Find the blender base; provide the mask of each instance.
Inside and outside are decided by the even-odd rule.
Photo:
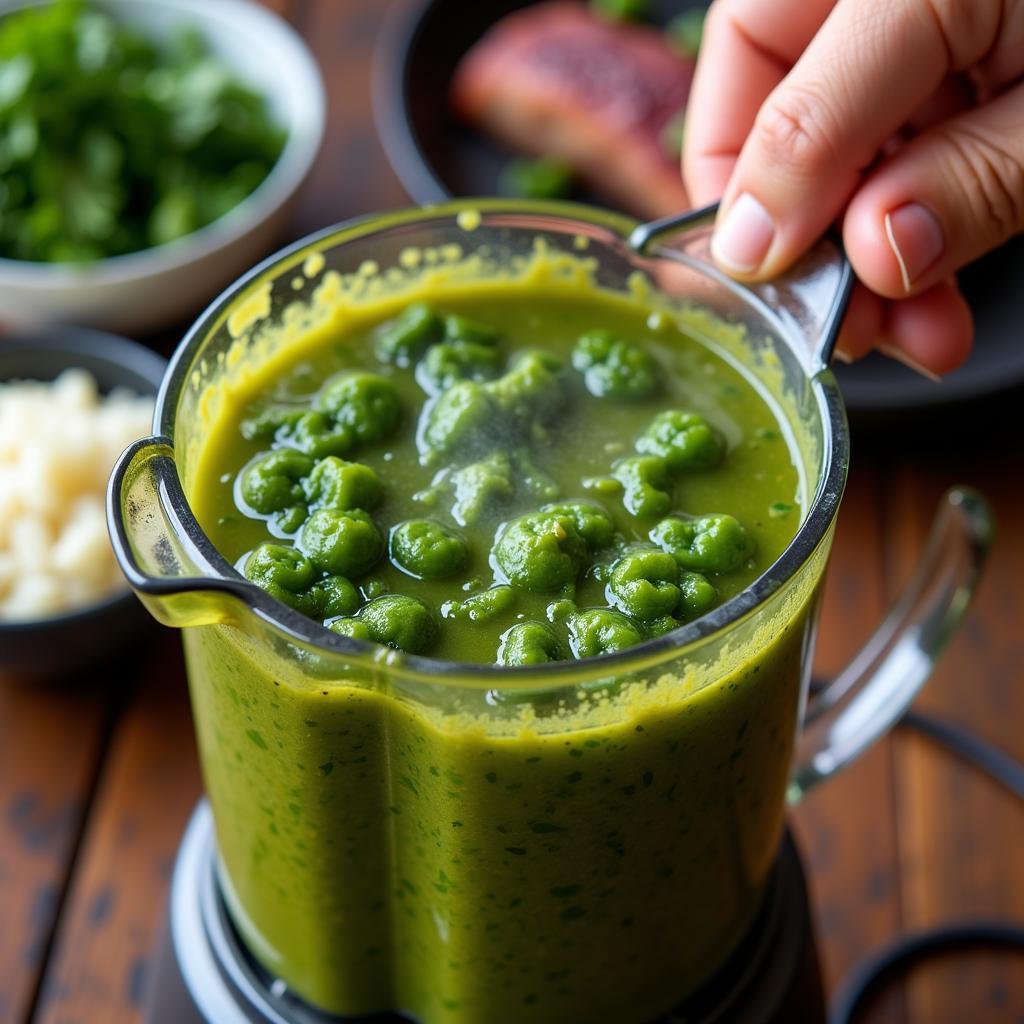
[[[352,1019],[327,1015],[306,1005],[254,962],[241,944],[227,914],[216,880],[213,822],[208,805],[201,800],[190,821],[177,856],[166,923],[146,1004],[145,1024],[330,1024]],[[787,833],[757,923],[731,959],[697,995],[655,1024],[824,1024],[825,1008],[805,878],[796,848]],[[408,1024],[405,1018],[390,1015],[358,1018],[364,1024]]]

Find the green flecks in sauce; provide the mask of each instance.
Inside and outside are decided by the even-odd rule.
[[[310,681],[296,665],[283,674],[242,652],[229,626],[186,630],[190,682],[207,788],[215,810],[226,897],[243,938],[259,959],[295,992],[327,1012],[358,1017],[401,1007],[426,1024],[509,1024],[657,1018],[715,969],[734,948],[757,909],[779,836],[807,630],[809,590],[786,612],[700,691],[688,685],[685,665],[670,662],[651,702],[633,707],[616,680],[587,691],[610,714],[596,722],[580,711],[559,718],[557,701],[500,688],[470,723],[439,718],[389,689],[333,677]],[[496,286],[483,296],[437,296],[436,315],[386,345],[383,363],[371,348],[401,309],[390,308],[365,329],[320,334],[284,368],[256,374],[237,411],[211,429],[189,499],[220,548],[234,563],[260,544],[293,542],[236,506],[233,482],[244,465],[276,442],[240,432],[241,423],[308,409],[322,382],[344,372],[379,374],[397,394],[399,415],[390,437],[356,443],[353,425],[337,414],[310,441],[350,446],[338,459],[368,467],[380,482],[380,501],[367,511],[383,543],[397,523],[435,519],[467,541],[467,563],[455,576],[419,580],[383,558],[351,583],[365,606],[389,593],[415,599],[437,620],[434,656],[493,662],[501,635],[520,623],[542,624],[566,644],[582,613],[606,607],[614,567],[624,551],[605,545],[601,522],[578,509],[558,513],[582,568],[569,595],[496,584],[490,555],[499,525],[549,503],[597,503],[625,544],[646,546],[658,519],[631,516],[612,470],[664,410],[690,410],[704,418],[724,441],[725,455],[712,467],[668,471],[672,514],[734,516],[752,536],[754,553],[742,565],[709,577],[720,601],[736,593],[776,558],[799,523],[802,496],[781,423],[741,372],[661,317],[655,331],[646,310],[571,291],[536,293]],[[564,400],[527,430],[514,414],[515,441],[424,465],[413,435],[424,397],[413,366],[423,340],[474,329],[469,322],[499,326],[500,375],[472,382],[482,387],[506,374],[520,352],[542,348],[564,363]],[[597,328],[639,345],[660,366],[657,394],[596,397],[570,361],[578,337]],[[484,461],[485,494],[466,476],[458,518],[455,472]],[[298,599],[350,605],[351,593],[339,585]],[[281,493],[308,511],[320,493],[291,492],[287,479]],[[619,574],[623,604],[642,577]],[[611,370],[638,360],[611,345]],[[793,512],[773,519],[770,506],[785,502]],[[363,624],[348,610],[337,620]],[[321,559],[333,552],[309,543]]]
[[[194,504],[201,522],[230,561],[245,566],[261,545],[275,545],[259,565],[279,564],[281,546],[295,545],[309,556],[301,578],[270,591],[305,614],[354,617],[338,624],[338,632],[369,639],[354,605],[391,593],[418,598],[438,621],[437,639],[428,646],[419,631],[416,649],[447,660],[494,663],[503,636],[517,623],[546,622],[554,632],[550,656],[571,658],[573,615],[608,605],[607,572],[622,548],[645,543],[662,518],[724,513],[735,517],[752,540],[752,555],[735,568],[708,575],[719,603],[738,593],[776,559],[796,529],[802,497],[799,478],[775,414],[741,372],[661,317],[655,331],[641,306],[546,294],[526,303],[497,291],[485,298],[415,304],[376,325],[331,337],[301,351],[286,371],[255,384],[234,417],[207,445]],[[488,589],[508,578],[494,556],[502,526],[554,500],[594,503],[611,520],[612,541],[563,549],[569,559],[535,589],[514,578],[508,595]],[[434,347],[472,344],[497,363],[495,373],[476,372],[439,393],[427,394],[417,381],[417,366]],[[682,605],[647,624],[638,622],[631,643],[693,618]],[[388,537],[401,546],[405,564],[395,564],[384,549]],[[414,529],[419,546],[411,563],[407,538]],[[447,365],[457,374],[462,352]],[[640,374],[637,386],[628,386],[632,369]],[[618,649],[587,643],[580,650]]]

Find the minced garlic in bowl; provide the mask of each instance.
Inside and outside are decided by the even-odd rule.
[[[149,432],[154,400],[121,389],[101,396],[95,379],[83,369],[71,368],[51,382],[20,380],[0,382],[0,621],[20,622],[46,618],[94,603],[126,586],[115,562],[106,530],[104,498],[107,479],[118,456],[132,441]]]

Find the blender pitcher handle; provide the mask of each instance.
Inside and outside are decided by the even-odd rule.
[[[638,225],[628,236],[628,246],[640,256],[651,255],[655,245],[662,238],[690,233],[685,249],[659,248],[656,254],[698,264],[702,272],[777,318],[788,332],[807,341],[801,353],[805,371],[813,377],[829,364],[856,278],[837,231],[830,231],[788,271],[768,282],[749,284],[737,282],[717,269],[710,257],[711,226],[720,206],[716,203]]]
[[[240,606],[234,597],[247,604],[253,585],[244,580],[227,579],[210,558],[219,558],[212,549],[206,553],[190,540],[180,518],[188,513],[170,440],[164,437],[151,437],[134,442],[118,459],[108,484],[107,501],[108,528],[117,560],[129,583],[153,616],[166,625],[181,627],[233,621]]]
[[[994,528],[991,513],[984,497],[972,490],[960,487],[947,491],[938,509],[928,543],[913,577],[865,646],[835,679],[811,699],[797,747],[796,762],[788,796],[793,803],[810,789],[845,767],[899,720],[931,673],[937,659],[964,616],[991,543]]]

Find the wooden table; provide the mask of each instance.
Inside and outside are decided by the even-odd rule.
[[[154,631],[143,657],[110,678],[76,678],[52,686],[0,677],[0,1022],[47,1024],[127,1024],[138,1020],[175,849],[200,787],[177,635]],[[970,915],[1024,921],[1024,806],[926,739],[899,730],[836,780],[811,795],[791,816],[810,869],[820,942],[830,986],[871,946],[905,931]],[[972,483],[987,493],[1003,526],[994,557],[969,619],[917,704],[960,721],[1014,755],[1024,759],[1024,531],[1020,530],[1024,491],[1020,447],[958,452],[948,439],[959,426],[951,421],[924,450],[909,454],[898,438],[886,437],[883,449],[855,435],[854,468],[843,508],[828,584],[816,666],[822,674],[836,671],[871,630],[921,550],[935,502],[945,485]],[[384,6],[372,0],[275,0],[274,5],[308,38],[325,71],[331,101],[329,135],[291,231],[293,237],[362,212],[404,205],[407,201],[377,142],[369,108],[369,65]],[[1018,1024],[1024,1021],[1024,964],[994,951],[931,964],[881,1000],[869,1019],[888,1024]]]

